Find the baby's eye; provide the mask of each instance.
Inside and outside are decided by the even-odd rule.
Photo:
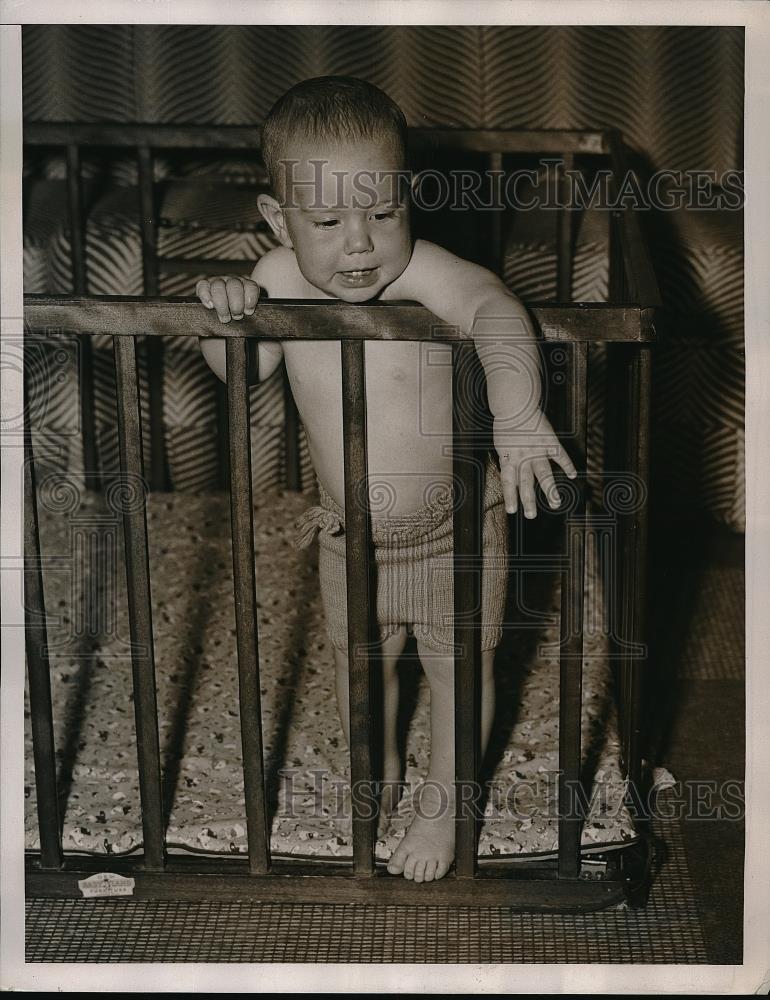
[[[325,220],[321,220],[314,223],[315,228],[328,229],[333,228],[338,225],[338,219],[327,219]]]
[[[384,221],[393,218],[397,215],[395,210],[390,210],[388,211],[375,213],[373,217],[376,221]]]

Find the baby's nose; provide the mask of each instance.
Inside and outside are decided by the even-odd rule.
[[[369,252],[373,249],[373,246],[368,228],[365,221],[352,220],[346,229],[345,252],[349,254]]]

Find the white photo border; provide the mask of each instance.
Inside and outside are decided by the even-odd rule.
[[[48,0],[3,0],[0,155],[0,348],[23,335],[21,195],[21,24],[64,23],[101,24],[527,24],[744,25],[746,50],[745,154],[746,162],[746,498],[747,725],[744,962],[739,966],[671,965],[387,965],[323,964],[321,978],[314,964],[260,964],[257,978],[254,964],[24,964],[23,788],[23,725],[24,647],[21,572],[2,571],[2,752],[0,756],[0,848],[2,856],[0,983],[4,989],[256,992],[360,992],[366,969],[373,971],[371,992],[696,993],[734,994],[767,993],[770,982],[770,852],[767,848],[770,820],[770,540],[770,220],[770,6],[734,0],[678,0],[550,3],[546,0],[516,3],[506,0],[431,2],[424,0],[336,0],[329,2],[258,0],[84,0],[56,7]],[[3,499],[1,524],[3,565],[22,553],[21,448],[2,446]],[[21,375],[4,354],[0,372],[3,413],[21,413]]]

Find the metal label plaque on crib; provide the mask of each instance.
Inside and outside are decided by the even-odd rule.
[[[102,872],[78,881],[78,886],[84,898],[98,898],[122,896],[133,896],[135,887],[135,879],[114,873]]]

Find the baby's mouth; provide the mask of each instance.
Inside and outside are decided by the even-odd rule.
[[[343,283],[349,287],[366,287],[376,282],[378,269],[376,266],[370,268],[354,269],[337,272]]]

